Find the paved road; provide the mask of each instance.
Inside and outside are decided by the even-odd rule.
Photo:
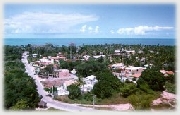
[[[30,64],[28,64],[27,56],[28,58],[27,52],[24,52],[22,56],[24,57],[21,61],[24,63],[26,71],[30,77],[31,76],[34,80],[35,78],[35,80],[37,87],[37,88],[39,95],[42,95],[43,96],[42,100],[46,102],[48,107],[53,107],[57,109],[68,111],[72,112],[81,111],[93,111],[95,110],[91,108],[81,107],[75,104],[71,104],[65,103],[55,100],[54,100],[50,97],[46,96],[47,94],[44,90],[42,84],[41,84],[39,79],[37,75],[34,75],[33,68]]]

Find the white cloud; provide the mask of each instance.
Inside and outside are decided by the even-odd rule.
[[[84,32],[83,33],[87,31],[89,33],[99,33],[99,26],[95,26],[94,28],[90,26],[83,25],[80,29],[80,32]]]
[[[5,33],[54,33],[61,33],[66,32],[71,28],[79,24],[86,23],[92,21],[97,21],[98,19],[98,17],[93,15],[73,14],[63,14],[53,13],[31,12],[25,12],[25,13],[12,16],[13,17],[5,18],[5,24],[4,22],[5,29]],[[86,28],[83,28],[85,29],[81,31],[85,31]]]
[[[114,30],[110,30],[110,33],[113,34],[115,33]]]
[[[90,25],[88,28],[89,33],[92,33],[93,29]]]
[[[83,26],[82,26],[80,30],[81,32],[85,32],[86,30],[86,25],[85,25]]]
[[[154,26],[137,26],[139,27],[129,28],[121,28],[117,30],[118,35],[119,34],[132,35],[132,34],[139,35],[144,35],[148,33],[146,32],[155,31],[159,31],[164,30],[173,29],[173,27],[168,27]]]
[[[99,33],[99,26],[96,26],[95,29],[94,33],[95,31],[95,33]]]

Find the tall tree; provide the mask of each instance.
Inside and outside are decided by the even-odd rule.
[[[138,86],[140,87],[140,86],[145,84],[143,83],[147,83],[150,88],[155,91],[162,91],[164,90],[165,80],[164,76],[160,71],[160,70],[154,67],[153,68],[145,69],[147,70],[143,71],[138,81],[137,82]]]

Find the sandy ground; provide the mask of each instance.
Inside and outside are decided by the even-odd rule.
[[[129,103],[125,104],[121,104],[111,105],[94,105],[94,107],[101,107],[104,108],[102,107],[107,108],[111,108],[113,110],[123,111],[124,110],[134,110],[133,106]],[[93,107],[93,105],[82,105],[84,106]]]
[[[161,97],[155,100],[153,100],[153,105],[157,105],[165,103],[166,103],[170,104],[172,107],[173,106],[175,105],[172,105],[171,104],[171,102],[176,102],[176,95],[171,93],[169,93],[165,91],[163,91],[163,94],[162,92]]]

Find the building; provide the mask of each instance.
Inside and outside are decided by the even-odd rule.
[[[92,75],[90,76],[85,77],[87,78],[83,78],[83,80],[84,84],[80,86],[82,92],[90,92],[93,88],[94,84],[98,82],[98,79],[97,81],[96,76]]]
[[[67,69],[59,69],[54,71],[54,75],[53,76],[57,78],[66,78],[70,76],[69,70]]]
[[[67,87],[73,84],[73,83],[77,83],[76,82],[75,80],[68,80],[64,82],[61,86],[57,87],[57,95],[69,95],[69,90],[68,92]]]
[[[38,54],[32,54],[32,57],[35,57],[33,58],[37,57]]]
[[[114,53],[114,55],[120,55],[121,51],[119,50],[115,50]]]
[[[174,73],[175,72],[171,71],[160,70],[161,73],[165,76],[174,75]]]
[[[103,57],[104,59],[105,55],[96,55],[92,57],[96,59],[97,59],[101,57]]]
[[[136,67],[130,66],[128,67],[124,67],[124,69],[120,69],[122,70],[118,73],[119,72],[113,72],[113,75],[116,76],[118,76],[116,77],[122,81],[120,82],[125,82],[126,80],[131,81],[135,83],[136,83],[136,82],[139,78],[141,75],[142,71],[145,71],[143,70],[147,68],[140,67]]]
[[[134,55],[135,54],[135,50],[126,50],[126,53],[129,54],[133,54]]]
[[[67,87],[65,83],[64,83],[59,87],[57,87],[57,95],[69,95],[69,91],[67,91]]]
[[[111,67],[113,69],[124,69],[124,64],[122,63],[115,63],[117,64],[112,64]]]
[[[46,65],[50,64],[54,64],[54,59],[49,58],[45,57],[41,58],[43,59],[39,59],[40,63]]]
[[[83,57],[86,61],[92,56],[87,55],[84,55]]]

